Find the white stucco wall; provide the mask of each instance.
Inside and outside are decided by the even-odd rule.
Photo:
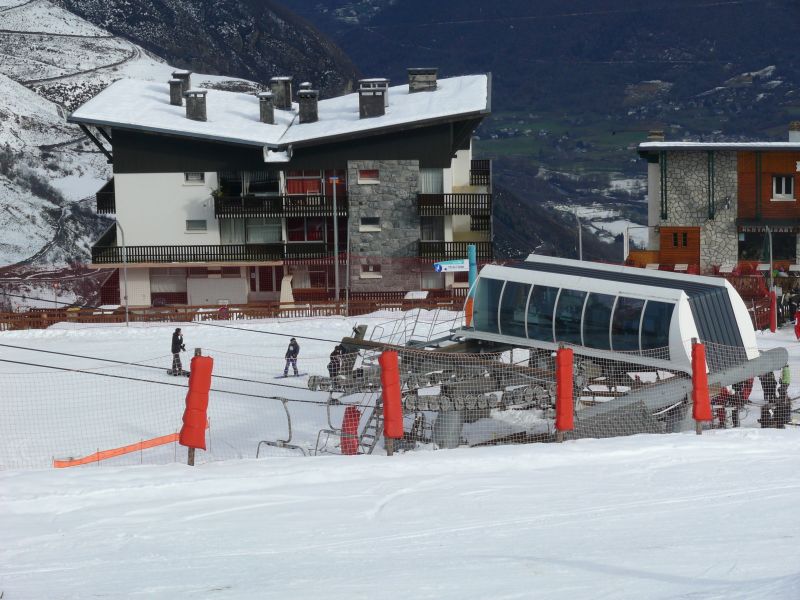
[[[452,159],[451,166],[452,187],[470,186],[470,173],[472,154],[471,148],[466,150],[459,150],[456,154],[455,158]]]
[[[224,300],[231,304],[246,304],[248,297],[248,280],[244,278],[197,278],[189,277],[187,283],[188,304],[193,305],[215,305]]]
[[[201,184],[184,184],[184,173],[158,173],[153,174],[116,174],[114,178],[117,222],[123,226],[126,245],[219,245],[220,241],[218,222],[214,216],[214,205],[211,191],[217,187],[217,173],[205,173],[205,182]],[[208,229],[204,232],[186,232],[186,220],[205,219]]]
[[[127,293],[129,306],[151,306],[151,290],[149,272],[148,268],[129,268],[127,270]],[[125,304],[125,280],[122,269],[120,269],[120,298],[123,305]]]

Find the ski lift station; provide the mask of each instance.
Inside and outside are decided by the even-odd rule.
[[[733,363],[743,363],[758,357],[755,334],[747,308],[735,289],[724,279],[540,256],[530,255],[525,261],[514,266],[488,265],[481,270],[476,283],[473,312],[473,327],[458,331],[464,338],[521,347],[553,350],[561,343],[571,344],[579,354],[689,372],[691,366],[691,345],[694,338],[706,343],[710,369]]]

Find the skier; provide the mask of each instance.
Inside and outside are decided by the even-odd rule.
[[[299,345],[294,337],[291,338],[285,356],[286,362],[283,374],[284,377],[288,376],[288,371],[290,366],[293,368],[294,376],[298,376],[299,374],[297,366],[297,359],[300,349]]]
[[[762,428],[770,428],[776,426],[776,396],[777,382],[774,373],[770,371],[760,376],[762,388],[764,392],[764,398],[765,402],[761,409],[761,417],[759,421]]]
[[[345,353],[344,347],[340,344],[337,344],[334,348],[330,355],[330,360],[327,366],[331,378],[336,378],[340,373],[342,366],[342,358]]]
[[[172,336],[171,347],[173,358],[171,374],[176,376],[183,374],[183,371],[179,353],[185,350],[182,333],[180,328],[176,328]]]

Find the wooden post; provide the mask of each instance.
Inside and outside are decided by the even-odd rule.
[[[385,437],[385,446],[387,454],[387,456],[393,456],[393,438],[391,438]]]
[[[195,462],[195,448],[189,446],[188,451],[188,459],[187,464],[190,466],[194,466]]]
[[[194,351],[194,356],[202,356],[202,352],[201,348],[197,347],[196,347]]]

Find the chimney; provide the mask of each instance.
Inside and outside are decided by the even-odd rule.
[[[789,142],[796,142],[800,143],[800,121],[791,121],[789,127]]]
[[[187,100],[186,105],[186,115],[188,119],[199,121],[206,121],[206,98],[207,90],[201,89],[190,89],[184,94]]]
[[[385,115],[385,108],[388,103],[388,79],[365,79],[359,81],[359,114],[360,118],[369,118],[381,116]]]
[[[261,123],[274,124],[274,111],[273,96],[272,92],[264,91],[257,94],[259,100],[260,116]]]
[[[413,93],[425,91],[435,91],[437,88],[437,78],[438,68],[408,68],[409,89],[409,93]]]
[[[177,70],[172,73],[172,78],[180,80],[182,84],[181,93],[182,95],[191,89],[191,71],[185,70]]]
[[[647,141],[652,142],[665,142],[665,135],[663,130],[649,130],[647,137]]]
[[[318,98],[319,92],[316,90],[302,90],[297,93],[299,106],[299,124],[316,122],[318,119]]]
[[[274,107],[283,110],[292,110],[292,77],[280,76],[282,77],[274,77],[270,79],[270,90],[272,91],[274,98]]]
[[[183,80],[175,78],[169,80],[170,96],[170,105],[182,106],[183,102]]]

